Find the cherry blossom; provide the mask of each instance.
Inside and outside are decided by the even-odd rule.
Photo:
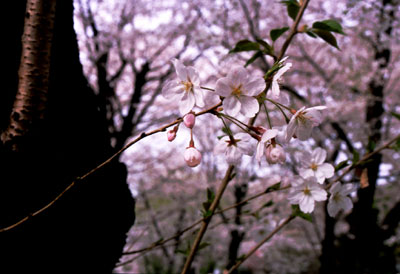
[[[199,107],[204,107],[203,93],[200,87],[200,81],[198,73],[194,67],[187,67],[182,64],[179,60],[173,59],[172,61],[179,79],[179,81],[170,81],[163,87],[162,92],[163,96],[167,99],[172,99],[175,97],[180,97],[179,105],[179,109],[182,115],[187,113],[196,105]]]
[[[184,159],[186,163],[189,167],[195,167],[200,164],[202,157],[200,152],[194,147],[188,147],[185,152],[184,155]]]
[[[259,161],[261,161],[261,159],[264,153],[264,149],[269,145],[271,144],[271,139],[277,136],[278,132],[278,130],[274,129],[267,129],[263,134],[260,141],[258,143],[256,151],[256,159]]]
[[[169,142],[172,142],[176,137],[176,132],[173,128],[172,130],[167,131],[167,138]]]
[[[306,178],[312,176],[316,177],[318,182],[321,184],[325,181],[326,178],[331,178],[334,174],[334,167],[328,163],[323,163],[326,159],[327,153],[323,148],[317,147],[311,153],[308,151],[304,151],[297,155],[300,167],[298,168],[300,176]]]
[[[255,116],[255,115],[259,110],[258,100],[253,97],[261,93],[265,89],[266,85],[262,78],[258,78],[249,80],[247,70],[241,67],[237,67],[231,71],[227,76],[218,80],[216,84],[215,92],[219,95],[225,97],[223,101],[223,107],[227,114],[235,117],[239,112],[245,116],[250,118]]]
[[[194,127],[196,118],[194,114],[193,113],[189,113],[184,116],[183,121],[186,127],[192,129]]]
[[[339,182],[335,182],[337,183],[333,184],[329,191],[331,195],[329,199],[327,208],[329,216],[334,217],[336,216],[339,211],[343,209],[345,211],[351,210],[353,208],[353,204],[351,198],[347,196],[356,190],[356,186],[353,184],[345,184],[343,185]]]
[[[219,140],[214,150],[214,154],[224,154],[226,158],[227,164],[238,164],[240,161],[243,154],[251,156],[254,150],[254,143],[253,138],[249,135],[245,133],[236,133],[233,137],[225,136]]]
[[[305,179],[299,176],[296,176],[292,184],[291,190],[288,196],[288,198],[291,204],[299,204],[300,210],[306,213],[310,213],[314,211],[316,201],[323,201],[327,199],[327,194],[325,190],[320,185],[315,177],[309,177]]]
[[[289,141],[295,134],[298,139],[303,140],[307,140],[311,136],[312,128],[318,125],[322,122],[322,118],[321,114],[318,110],[323,110],[327,108],[326,106],[314,106],[316,107],[307,108],[303,107],[296,112],[291,118],[287,127],[286,136],[286,140]]]
[[[270,164],[274,164],[278,163],[282,164],[285,163],[286,159],[286,154],[284,150],[281,145],[276,144],[272,144],[268,146],[266,150],[266,158],[268,163]]]
[[[271,98],[274,99],[278,99],[280,94],[280,91],[279,84],[281,80],[283,74],[287,71],[292,67],[292,63],[288,63],[284,65],[274,74],[272,81],[272,91],[271,89],[272,94]],[[283,59],[282,58],[281,65],[287,58],[287,57]]]

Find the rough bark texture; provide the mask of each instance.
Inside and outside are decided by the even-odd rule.
[[[82,175],[108,157],[112,150],[105,120],[99,113],[97,101],[82,72],[76,38],[73,28],[73,6],[72,1],[61,0],[57,2],[50,62],[49,86],[43,118],[39,123],[33,124],[31,129],[24,136],[24,149],[17,152],[0,143],[0,226],[5,227],[15,222],[48,203],[76,177]],[[110,273],[121,254],[125,241],[127,232],[134,220],[134,203],[126,183],[126,166],[115,161],[99,172],[79,183],[53,206],[43,213],[14,229],[0,234],[0,273]],[[7,127],[18,85],[18,70],[22,50],[21,38],[23,31],[25,12],[25,1],[5,1],[3,9],[13,16],[0,18],[5,30],[3,66],[9,68],[4,75],[3,90],[0,94],[0,130],[4,131]]]

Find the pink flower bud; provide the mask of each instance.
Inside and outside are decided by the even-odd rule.
[[[173,128],[171,131],[170,129],[167,133],[167,138],[169,142],[172,142],[176,137],[176,132]]]
[[[194,127],[195,123],[195,115],[193,113],[189,113],[185,115],[183,119],[185,126],[191,129]]]
[[[274,164],[278,163],[283,164],[286,160],[286,155],[284,150],[281,146],[277,145],[275,147],[271,145],[270,144],[267,148],[265,153],[266,155],[267,162],[270,164]]]
[[[201,154],[196,148],[192,147],[188,147],[185,152],[184,155],[184,159],[188,166],[190,167],[194,167],[200,164],[202,156],[201,155]]]

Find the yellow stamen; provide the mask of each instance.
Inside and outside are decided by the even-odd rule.
[[[241,90],[241,85],[237,86],[239,87],[234,88],[233,92],[232,90],[232,95],[234,96],[238,96],[237,97],[241,95],[242,91]]]
[[[310,195],[311,193],[310,189],[307,187],[303,190],[303,193],[306,195]]]
[[[184,85],[184,88],[186,92],[188,92],[192,91],[193,87],[193,86],[192,82],[188,81],[181,81],[181,84]]]
[[[311,169],[314,171],[316,171],[318,169],[318,165],[316,163],[312,163],[311,165]]]

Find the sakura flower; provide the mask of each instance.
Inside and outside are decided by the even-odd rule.
[[[307,151],[303,151],[301,154],[297,155],[298,160],[300,165],[299,170],[299,175],[305,178],[312,176],[316,177],[318,182],[321,184],[325,181],[326,178],[331,178],[334,174],[334,167],[328,163],[324,163],[325,159],[326,159],[327,153],[323,148],[317,147],[311,153]]]
[[[192,129],[194,127],[196,118],[194,114],[193,113],[189,113],[184,116],[183,121],[186,127]]]
[[[172,142],[176,137],[176,132],[173,128],[171,131],[170,129],[167,133],[167,138],[169,142]]]
[[[230,72],[227,76],[218,80],[216,84],[215,92],[219,95],[225,97],[223,101],[223,107],[228,115],[235,116],[240,112],[245,116],[250,118],[255,116],[255,115],[259,110],[259,105],[257,100],[253,97],[261,93],[265,89],[266,85],[263,79],[260,78],[249,80],[247,70],[241,67],[237,67]]]
[[[283,74],[287,71],[292,67],[292,63],[288,63],[284,65],[274,74],[272,81],[272,98],[275,99],[279,98],[280,92],[279,84],[281,80]],[[282,63],[288,58],[284,58],[281,62]]]
[[[237,133],[231,138],[228,136],[221,138],[217,144],[214,150],[214,154],[224,154],[226,158],[227,163],[233,165],[239,163],[243,154],[251,156],[253,153],[254,148],[254,144],[251,136],[245,133]]]
[[[179,105],[179,109],[182,115],[187,113],[196,105],[199,107],[204,107],[203,93],[200,87],[200,81],[199,76],[197,72],[194,67],[187,67],[182,64],[178,59],[172,59],[177,74],[180,81],[170,81],[163,87],[162,92],[163,96],[167,99],[173,99],[175,96],[180,98]]]
[[[296,112],[291,118],[287,127],[286,136],[286,140],[289,141],[295,135],[301,140],[307,140],[311,136],[312,128],[318,125],[322,122],[322,118],[321,114],[318,110],[323,110],[327,108],[326,106],[318,106],[314,107],[308,108],[303,107]]]
[[[329,199],[327,208],[329,216],[334,217],[336,216],[339,211],[343,209],[345,211],[351,210],[353,208],[353,204],[351,199],[346,195],[348,195],[356,190],[356,186],[352,184],[345,184],[343,185],[339,182],[335,182],[337,183],[333,184],[329,191],[331,195]]]
[[[292,185],[291,191],[288,196],[288,198],[291,204],[299,204],[300,210],[306,213],[310,213],[314,210],[316,201],[323,201],[327,199],[327,194],[326,192],[317,181],[316,177],[309,177],[305,179],[299,176],[297,176],[294,181]]]
[[[274,164],[278,163],[282,164],[285,163],[286,159],[286,154],[284,150],[281,145],[276,144],[272,144],[268,146],[266,150],[266,158],[268,163],[270,164]]]
[[[188,147],[185,152],[184,155],[184,159],[186,163],[189,167],[194,167],[200,164],[202,158],[201,154],[196,148],[192,147]]]
[[[274,129],[267,129],[263,134],[257,146],[256,153],[256,158],[259,162],[260,161],[264,153],[264,149],[269,145],[271,144],[271,140],[278,135],[278,130]]]

